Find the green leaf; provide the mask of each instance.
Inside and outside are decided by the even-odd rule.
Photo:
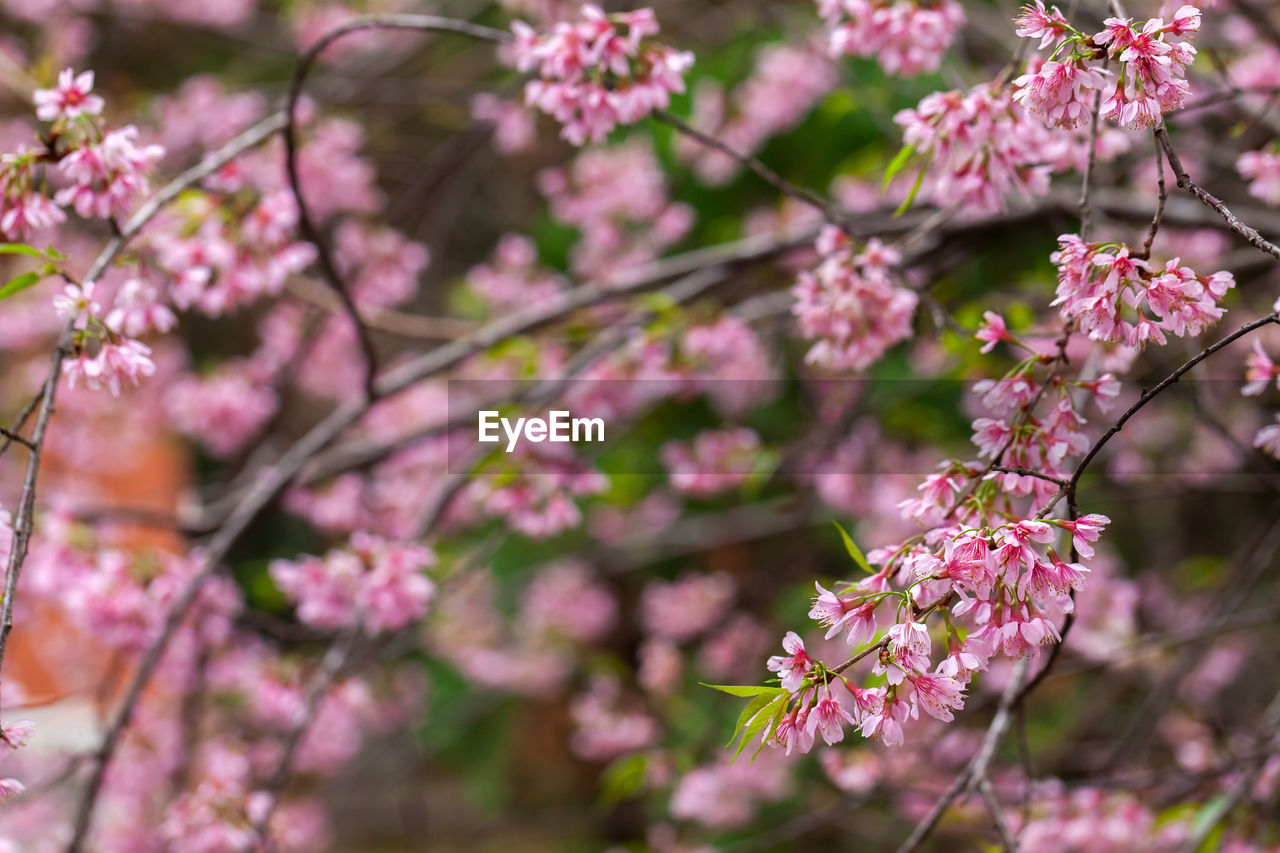
[[[896,218],[906,212],[912,205],[922,185],[927,169],[927,162],[921,169],[907,197],[895,211],[893,215]]]
[[[734,732],[725,748],[730,747],[744,728],[756,715],[777,698],[777,694],[761,694],[756,696],[746,705],[734,726]],[[777,688],[779,693],[784,692],[781,688]]]
[[[898,152],[886,169],[885,175],[882,184],[882,189],[888,186],[891,181],[909,162],[915,152],[914,146],[909,145],[905,145]]]
[[[731,759],[731,763],[740,755],[747,745],[759,734],[765,731],[760,747],[762,747],[773,734],[778,724],[790,703],[790,694],[784,691],[781,695],[777,695],[749,720],[743,729],[738,747]],[[754,753],[758,755],[759,749]]]
[[[866,572],[870,574],[874,573],[864,554],[844,528],[837,522],[833,521],[843,540],[846,550],[858,566]]]
[[[41,274],[34,272],[26,272],[12,279],[2,288],[0,288],[0,300],[7,298],[29,288],[41,280]]]
[[[734,696],[746,698],[764,694],[775,695],[779,692],[784,692],[781,688],[761,685],[746,685],[742,686],[726,685],[713,685],[699,682],[701,686],[708,687]]]
[[[632,754],[620,758],[609,764],[604,771],[600,799],[607,804],[614,804],[626,799],[635,794],[643,784],[648,762],[647,757],[643,754]]]
[[[787,707],[789,703],[789,698],[788,701],[782,704],[774,714],[767,730],[761,738],[758,746],[751,760],[751,764],[758,757],[760,753],[768,743],[774,736],[779,725],[787,711]]]
[[[21,254],[36,258],[44,257],[40,251],[28,245],[17,243],[5,243],[0,245],[0,254]]]

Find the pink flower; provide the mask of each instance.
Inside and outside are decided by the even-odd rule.
[[[923,98],[915,108],[899,111],[893,121],[903,128],[903,145],[910,146],[923,161],[919,198],[942,208],[963,210],[973,214],[995,213],[1005,208],[1009,196],[1015,193],[1027,200],[1047,193],[1057,137],[1039,120],[1032,118],[1008,88],[985,82],[966,91],[935,92]]]
[[[809,710],[796,707],[783,716],[774,732],[771,742],[774,747],[785,747],[785,755],[791,755],[794,750],[804,754],[811,750],[815,740],[815,734],[814,727],[808,724]]]
[[[1092,543],[1097,541],[1106,525],[1110,523],[1110,519],[1104,515],[1096,514],[1088,514],[1075,521],[1064,520],[1054,521],[1055,525],[1072,533],[1074,547],[1081,556],[1087,559],[1092,558],[1095,554]]]
[[[141,278],[131,278],[125,281],[116,297],[114,306],[104,321],[112,330],[130,337],[136,337],[151,331],[166,333],[176,326],[178,320],[171,310],[162,300],[157,286]]]
[[[875,688],[863,692],[868,696],[868,710],[862,714],[861,733],[864,737],[877,739],[887,746],[901,746],[904,741],[903,724],[909,719],[918,718],[918,712],[915,703],[901,698],[896,692],[893,696],[887,696],[884,688]]]
[[[1219,303],[1235,282],[1231,274],[1224,271],[1208,276],[1199,275],[1175,258],[1167,263],[1164,271],[1154,272],[1146,261],[1131,257],[1128,247],[1084,243],[1075,235],[1062,235],[1059,249],[1050,258],[1058,267],[1057,304],[1064,318],[1079,320],[1081,328],[1094,340],[1124,343],[1134,348],[1152,340],[1163,343],[1165,330],[1179,336],[1200,334],[1224,315]]]
[[[518,70],[537,73],[539,77],[526,83],[525,103],[551,115],[563,125],[562,136],[574,145],[601,141],[619,124],[634,124],[654,110],[667,108],[671,94],[684,92],[683,75],[693,63],[692,53],[680,52],[648,40],[658,29],[650,9],[610,16],[593,5],[584,5],[576,22],[562,22],[541,34],[519,21],[513,24],[515,39],[511,49]]]
[[[1050,45],[1055,45],[1064,39],[1070,32],[1070,24],[1055,5],[1050,13],[1041,0],[1035,0],[1034,5],[1024,5],[1014,22],[1017,24],[1016,35],[1026,38],[1041,38],[1038,48],[1042,49]]]
[[[24,747],[33,735],[35,724],[31,719],[22,719],[7,725],[0,724],[0,743],[14,750]]]
[[[861,645],[870,641],[876,634],[876,624],[874,613],[876,602],[862,595],[838,596],[815,582],[818,593],[814,598],[809,617],[818,621],[828,628],[825,638],[829,639],[847,628],[847,644],[854,646]]]
[[[907,676],[915,691],[915,697],[920,707],[929,715],[944,722],[949,722],[954,719],[953,710],[961,710],[964,705],[963,686],[957,679],[944,675],[923,673]]]
[[[758,464],[761,454],[760,440],[753,430],[741,428],[717,431],[710,430],[700,433],[692,443],[668,442],[661,447],[660,455],[664,465],[668,470],[672,486],[679,492],[692,496],[705,497],[729,491],[746,482]]]
[[[104,106],[103,98],[91,94],[94,83],[94,71],[86,71],[76,75],[72,69],[64,69],[59,74],[57,88],[35,90],[34,97],[37,117],[42,121],[50,122],[60,119],[70,119],[85,115],[97,115],[101,113]]]
[[[800,689],[807,674],[813,667],[813,660],[807,655],[803,641],[793,630],[785,635],[782,644],[786,656],[771,656],[767,662],[767,669],[780,675],[782,688],[794,693]]]
[[[61,321],[72,323],[74,328],[84,330],[92,320],[101,316],[101,306],[93,300],[95,282],[87,281],[80,284],[67,284],[61,294],[55,295],[53,302],[55,312]]]
[[[90,390],[98,390],[105,387],[118,398],[123,381],[136,386],[140,377],[154,375],[155,369],[150,348],[138,341],[122,337],[117,344],[106,340],[101,342],[96,356],[91,356],[83,349],[74,357],[63,361],[62,372],[70,387],[74,388],[82,384]]]
[[[994,311],[985,311],[979,330],[975,334],[975,338],[986,343],[979,351],[986,354],[992,351],[997,343],[1002,341],[1016,343],[1016,339],[1009,331],[1003,317]]]
[[[136,147],[137,127],[127,126],[109,132],[95,145],[86,144],[70,152],[58,164],[59,171],[73,184],[58,191],[54,200],[59,204],[73,207],[81,217],[107,218],[115,214],[127,213],[133,198],[148,191],[147,176],[156,162],[163,156],[163,149],[157,145]]]
[[[0,805],[14,797],[22,793],[26,790],[26,786],[16,779],[12,778],[0,778]]]
[[[912,76],[937,69],[943,54],[964,22],[962,4],[949,0],[929,4],[916,0],[818,0],[818,8],[829,32],[829,45],[832,56],[850,55],[875,57],[885,72],[893,75]]]
[[[843,741],[844,735],[843,725],[848,724],[855,724],[854,718],[833,695],[829,685],[819,689],[816,695],[816,700],[809,713],[807,724],[811,735],[820,734],[828,746]]]
[[[1074,129],[1087,123],[1091,114],[1094,93],[1106,84],[1106,72],[1090,65],[1080,58],[1064,62],[1050,60],[1043,63],[1036,72],[1023,75],[1014,81],[1015,91],[1013,98],[1039,117],[1051,128]]]
[[[1241,393],[1246,396],[1255,396],[1261,394],[1273,378],[1280,389],[1280,369],[1262,347],[1261,342],[1255,339],[1253,343],[1253,350],[1246,360],[1246,375],[1247,383],[1242,389]]]
[[[1254,439],[1252,446],[1280,460],[1280,415],[1277,415],[1275,424],[1268,425],[1259,430]]]
[[[833,370],[863,370],[879,359],[890,347],[912,335],[912,321],[918,298],[914,292],[895,286],[890,270],[900,261],[896,252],[873,238],[861,253],[854,253],[845,241],[835,240],[828,231],[819,241],[819,250],[825,257],[816,269],[801,273],[792,291],[797,301],[793,309],[803,335],[816,341],[805,358],[808,362]]]
[[[61,224],[66,218],[65,213],[52,201],[40,193],[30,191],[17,194],[5,193],[0,203],[0,232],[15,238],[24,238],[35,232]]]
[[[1236,163],[1237,170],[1241,176],[1250,180],[1249,189],[1250,194],[1272,205],[1280,204],[1280,153],[1267,151],[1255,151],[1241,154]]]
[[[952,652],[940,662],[936,670],[936,674],[953,679],[962,686],[970,681],[973,673],[987,669],[985,659],[974,653],[967,644],[963,644]]]

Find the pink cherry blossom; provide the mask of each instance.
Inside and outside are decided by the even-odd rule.
[[[562,136],[574,145],[601,141],[619,124],[634,124],[656,109],[666,109],[671,94],[685,91],[683,76],[693,62],[693,56],[648,40],[659,31],[651,10],[643,9],[625,14],[607,15],[595,5],[583,5],[578,21],[559,23],[546,32],[538,32],[519,21],[512,26],[516,36],[512,51],[518,69],[539,75],[525,85],[526,103],[552,116],[563,125]]]
[[[71,69],[64,69],[59,74],[56,89],[36,89],[34,96],[37,117],[42,121],[50,122],[61,119],[72,119],[82,116],[97,116],[103,111],[104,99],[92,93],[94,82],[94,72],[90,70],[77,74]]]
[[[818,9],[828,29],[830,50],[833,56],[850,55],[875,57],[886,73],[911,77],[938,68],[943,54],[964,22],[963,5],[952,0],[935,3],[918,2],[914,0],[818,0]]]

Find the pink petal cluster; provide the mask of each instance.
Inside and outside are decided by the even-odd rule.
[[[1236,169],[1241,176],[1249,180],[1249,193],[1271,205],[1280,205],[1280,153],[1269,151],[1254,151],[1241,154],[1236,163]]]
[[[924,161],[919,197],[940,207],[990,214],[1004,209],[1007,197],[1015,192],[1028,199],[1045,194],[1059,141],[1039,121],[1033,120],[1005,87],[984,83],[965,92],[935,92],[925,97],[916,108],[899,111],[893,120],[903,128],[904,145]]]
[[[64,360],[62,366],[62,374],[71,388],[84,387],[90,390],[108,389],[112,395],[118,397],[124,384],[137,385],[140,378],[153,375],[156,369],[150,348],[138,341],[126,338],[114,340],[100,340],[96,346],[96,353],[91,354],[88,348],[81,348],[75,355]]]
[[[805,358],[810,363],[835,371],[864,370],[880,358],[893,345],[912,336],[912,320],[918,300],[916,293],[894,284],[893,271],[899,260],[897,252],[873,237],[861,251],[855,251],[851,242],[830,226],[817,243],[822,260],[815,269],[801,272],[792,290],[796,300],[793,310],[804,338],[816,341]]]
[[[646,630],[655,636],[681,642],[689,639],[711,628],[720,621],[734,598],[735,585],[731,577],[722,573],[703,575],[689,573],[672,582],[652,581],[644,589],[641,604],[642,621]]]
[[[159,145],[136,145],[138,132],[135,126],[110,131],[96,144],[86,144],[68,153],[59,163],[59,169],[70,184],[56,193],[55,200],[58,204],[73,207],[80,216],[103,218],[127,213],[133,200],[147,192],[149,185],[147,177],[155,163],[163,156],[164,150]]]
[[[358,627],[371,634],[400,630],[422,617],[435,593],[435,585],[422,571],[436,563],[431,551],[420,546],[392,542],[362,533],[352,535],[350,549],[332,551],[324,557],[307,556],[295,561],[276,560],[270,566],[271,578],[297,606],[298,618],[306,624],[325,629]]]
[[[923,2],[919,0],[817,0],[819,12],[828,29],[830,50],[833,56],[849,55],[875,58],[886,73],[895,75],[912,76],[936,70],[944,53],[965,21],[962,5],[954,0]]]
[[[1128,247],[1112,243],[1086,243],[1073,233],[1059,237],[1059,250],[1051,256],[1058,272],[1057,304],[1063,317],[1075,319],[1094,341],[1120,341],[1134,348],[1150,342],[1166,343],[1165,331],[1177,336],[1198,335],[1221,318],[1226,311],[1218,303],[1236,283],[1231,273],[1224,271],[1201,277],[1174,257],[1162,269],[1155,269],[1145,260],[1133,257]]]
[[[94,82],[94,71],[86,71],[77,75],[72,69],[64,69],[59,74],[57,85],[54,89],[40,89],[35,91],[33,97],[36,108],[36,115],[41,121],[50,122],[82,116],[93,116],[100,115],[105,105],[101,97],[92,93]]]
[[[651,9],[608,15],[595,5],[583,4],[577,21],[559,23],[542,33],[519,21],[512,25],[516,38],[512,51],[519,70],[538,75],[525,86],[526,103],[550,115],[562,124],[562,137],[575,145],[601,141],[619,124],[634,124],[656,109],[666,109],[671,94],[685,91],[683,76],[693,62],[693,54],[674,50],[649,40],[660,31]]]
[[[1278,388],[1280,388],[1280,368],[1263,348],[1262,343],[1255,338],[1252,351],[1246,360],[1246,383],[1241,392],[1244,396],[1256,396],[1261,394],[1274,379]]]
[[[1051,13],[1038,1],[1024,7],[1017,21],[1017,35],[1040,40],[1040,47],[1054,46],[1050,58],[1034,57],[1026,74],[1015,80],[1015,98],[1051,127],[1071,129],[1087,123],[1096,93],[1103,94],[1099,115],[1130,129],[1143,129],[1161,121],[1164,114],[1181,108],[1191,88],[1185,76],[1197,53],[1187,41],[1201,28],[1201,14],[1194,6],[1181,6],[1168,22],[1156,17],[1138,25],[1130,18],[1107,17],[1102,30],[1090,36],[1072,27],[1055,6]],[[1115,71],[1103,67],[1108,59]]]
[[[249,361],[227,361],[213,372],[202,376],[189,375],[178,378],[165,395],[170,422],[179,430],[200,440],[214,456],[227,457],[237,452],[260,430],[277,410],[278,400],[275,392]]]
[[[538,173],[538,189],[548,200],[552,214],[558,221],[576,227],[582,236],[571,252],[572,272],[606,284],[617,280],[629,271],[648,264],[686,236],[694,223],[694,211],[689,205],[671,201],[667,179],[650,143],[636,138],[616,146],[586,150],[577,156],[568,169],[550,168]]]
[[[702,432],[691,442],[668,442],[661,447],[660,454],[674,488],[683,494],[704,497],[730,491],[745,482],[758,465],[762,450],[759,435],[747,428]]]

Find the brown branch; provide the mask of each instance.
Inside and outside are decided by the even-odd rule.
[[[1158,188],[1159,193],[1157,207],[1141,251],[1137,256],[1144,260],[1149,260],[1154,241],[1162,223],[1168,199],[1167,189],[1165,179],[1163,157],[1158,134],[1153,130],[1153,143],[1155,148]]]
[[[931,834],[946,811],[957,798],[966,793],[984,777],[991,760],[1012,719],[1012,710],[1028,667],[1027,658],[1022,658],[1015,663],[1010,679],[1003,692],[995,715],[987,730],[980,750],[974,758],[956,777],[898,849],[896,853],[911,853]]]
[[[1003,812],[987,778],[983,776],[978,779],[976,787],[984,802],[1005,850],[1009,853],[1016,853],[1018,845],[1005,819]]]
[[[857,233],[851,227],[850,218],[833,202],[810,190],[798,186],[781,177],[777,172],[767,166],[757,158],[744,154],[718,139],[693,127],[683,120],[664,110],[655,110],[653,114],[655,118],[703,145],[726,155],[747,168],[781,193],[794,198],[817,209],[829,223],[839,226],[851,234]]]
[[[1087,241],[1092,227],[1092,194],[1097,156],[1097,148],[1100,120],[1101,92],[1095,94],[1094,102],[1091,111],[1091,120],[1089,138],[1089,147],[1084,174],[1083,175],[1079,205],[1081,224],[1080,238]]]
[[[364,389],[367,398],[376,396],[373,383],[376,371],[376,355],[367,328],[363,322],[326,239],[311,214],[302,191],[298,167],[297,106],[308,74],[321,53],[333,43],[355,32],[376,29],[405,29],[419,31],[460,33],[474,38],[501,43],[511,39],[507,33],[461,20],[427,15],[392,14],[377,14],[358,17],[328,32],[300,57],[289,88],[285,111],[286,121],[283,130],[288,181],[297,207],[299,233],[316,248],[320,271],[338,299],[354,328],[365,362]]]
[[[1075,468],[1067,484],[1036,516],[1042,518],[1063,495],[1074,493],[1084,472],[1102,449],[1124,426],[1128,421],[1157,396],[1174,384],[1185,374],[1212,355],[1239,339],[1269,324],[1280,324],[1280,313],[1272,313],[1246,324],[1217,342],[1202,350],[1179,367],[1154,386],[1144,391],[1138,400],[1126,410],[1092,446]]]
[[[1154,133],[1162,148],[1175,177],[1178,187],[1187,190],[1204,204],[1218,213],[1231,229],[1243,237],[1252,245],[1275,258],[1280,259],[1280,248],[1266,239],[1255,229],[1242,221],[1220,200],[1194,182],[1187,173],[1170,141],[1166,127],[1155,128]]]
[[[38,473],[45,439],[54,408],[57,385],[61,376],[61,366],[70,344],[70,325],[63,330],[54,349],[49,370],[40,397],[41,403],[31,438],[27,443],[29,451],[23,484],[12,525],[13,533],[5,573],[3,611],[0,617],[0,667],[2,665],[8,637],[12,629],[15,596],[19,579],[27,554],[34,523],[34,513]]]
[[[346,634],[331,645],[305,696],[302,713],[296,725],[291,728],[283,738],[280,756],[272,773],[261,789],[271,797],[263,814],[252,825],[256,837],[245,850],[258,850],[257,841],[264,841],[267,850],[272,849],[272,842],[269,836],[270,822],[278,806],[279,800],[291,774],[297,751],[319,712],[321,703],[336,683],[350,660],[356,647],[357,635],[354,631]]]

